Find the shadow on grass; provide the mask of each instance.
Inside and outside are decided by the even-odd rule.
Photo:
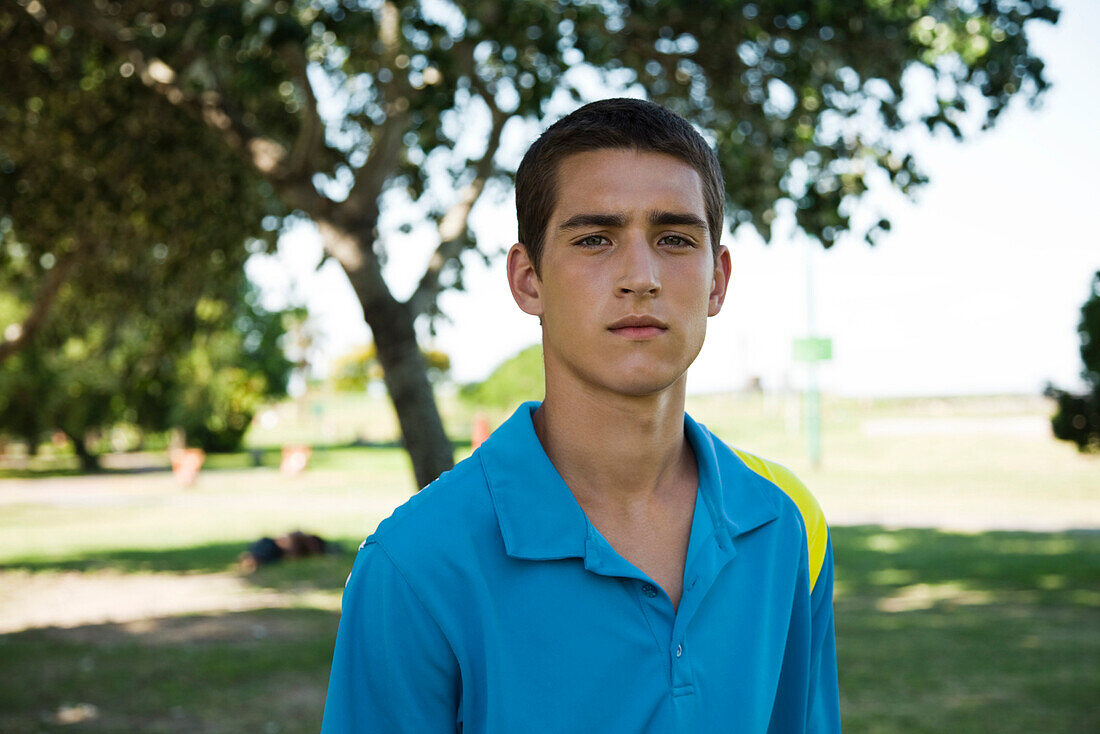
[[[108,570],[126,573],[147,572],[218,572],[225,571],[233,567],[239,554],[248,546],[238,542],[228,542],[178,548],[156,549],[125,549],[98,551],[57,558],[26,558],[0,563],[0,570],[24,570],[33,572],[54,571],[75,571],[88,572]]]
[[[35,629],[0,636],[0,676],[20,684],[0,687],[0,732],[47,731],[165,731],[316,732],[319,726],[338,619],[337,613],[311,609],[269,609],[256,611],[157,618],[122,624],[101,624],[65,629],[53,628]]]
[[[836,598],[839,603],[847,595],[889,597],[917,585],[984,593],[970,595],[968,604],[983,598],[990,601],[1018,599],[1020,593],[1029,595],[1029,601],[1056,603],[1089,603],[1100,606],[1100,594],[1094,599],[1088,594],[1100,590],[1100,530],[1075,530],[1060,532],[993,531],[978,533],[963,533],[924,528],[887,530],[878,525],[832,528],[837,585]]]
[[[832,532],[836,569],[836,601],[841,604],[847,596],[888,598],[915,586],[944,589],[942,602],[951,603],[950,590],[985,593],[968,597],[971,604],[983,597],[991,602],[1017,600],[1025,593],[1029,602],[1100,604],[1100,531],[1074,531],[1047,533],[999,531],[969,534],[929,529],[888,530],[879,526],[833,527]],[[0,570],[52,571],[181,572],[221,572],[235,570],[239,555],[247,549],[249,543],[237,541],[176,548],[107,550],[59,558],[24,558],[0,564]],[[303,586],[314,588],[341,588],[361,538],[336,538],[341,554],[282,561],[243,575],[259,587],[276,588]]]
[[[964,534],[928,529],[888,530],[875,526],[833,528],[836,575],[834,602],[842,709],[847,732],[1007,733],[1100,731],[1100,712],[1093,703],[1100,687],[1100,637],[1094,633],[1100,624],[1100,533],[1086,530],[1057,533],[999,532]]]
[[[236,572],[252,586],[274,590],[311,589],[327,590],[342,589],[350,570],[359,541],[337,539],[343,551],[334,554],[281,561],[263,566],[251,572],[243,572],[237,565],[239,555],[247,549],[248,544],[240,542],[215,543],[182,548],[115,550],[93,552],[65,558],[38,558],[18,559],[0,564],[0,571],[56,572],[60,571],[140,573],[168,572],[183,573],[209,573]]]
[[[1100,634],[1100,533],[1093,531],[1050,533],[1009,532],[955,533],[931,529],[890,530],[876,526],[832,528],[836,568],[835,606],[843,717],[846,732],[966,734],[1100,731],[1100,712],[1093,702],[1100,687]],[[220,731],[262,731],[268,721],[285,722],[281,731],[316,731],[338,615],[320,610],[271,609],[254,612],[148,620],[127,625],[92,625],[74,630],[35,630],[0,636],[0,673],[23,683],[0,691],[0,731],[23,731],[16,722],[45,722],[67,703],[93,702],[101,719],[89,724],[101,731],[202,730],[216,722]],[[217,572],[232,569],[242,544],[220,543],[178,549],[113,551],[60,560],[29,560],[4,566],[29,570]],[[259,588],[340,590],[351,564],[357,540],[340,539],[348,550],[341,556],[317,557],[271,565],[244,577]],[[142,681],[142,696],[133,696],[134,680]]]

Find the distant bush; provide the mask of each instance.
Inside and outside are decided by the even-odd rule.
[[[1057,411],[1051,419],[1053,432],[1056,438],[1074,442],[1081,452],[1100,452],[1100,395],[1094,394],[1076,395],[1049,386],[1045,393],[1057,401]]]
[[[537,344],[523,350],[499,365],[484,381],[463,386],[460,391],[460,396],[468,402],[476,406],[490,408],[509,409],[526,400],[541,400],[545,392],[542,352],[541,345]]]
[[[363,392],[372,381],[384,379],[384,371],[378,359],[377,348],[373,342],[355,348],[335,360],[330,381],[335,389],[342,392]],[[429,380],[434,383],[438,383],[446,377],[451,365],[449,355],[439,350],[431,349],[421,349]]]
[[[1100,270],[1093,277],[1090,296],[1082,307],[1078,330],[1081,343],[1080,352],[1084,365],[1082,376],[1090,389],[1086,394],[1076,395],[1048,385],[1044,394],[1055,399],[1058,405],[1057,411],[1051,420],[1054,436],[1060,439],[1074,442],[1081,452],[1100,452]]]

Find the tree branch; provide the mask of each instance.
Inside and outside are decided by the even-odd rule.
[[[239,116],[232,114],[221,92],[216,89],[195,93],[184,89],[178,82],[179,75],[175,69],[159,58],[150,58],[134,43],[132,30],[103,16],[89,3],[62,3],[63,11],[58,15],[67,23],[103,44],[133,65],[142,84],[177,108],[191,115],[219,134],[227,145],[241,156],[262,176],[270,182],[286,203],[314,217],[326,215],[331,208],[331,201],[317,193],[311,182],[309,170],[292,170],[289,166],[290,154],[282,143],[253,131]],[[49,20],[42,2],[27,3],[26,9],[52,37],[56,32],[56,24]]]
[[[408,101],[403,97],[398,97],[405,104],[387,103],[386,120],[372,132],[369,158],[357,172],[351,191],[345,201],[339,206],[341,220],[360,231],[373,230],[377,223],[378,215],[378,201],[385,183],[396,168],[404,145],[403,138],[408,122]]]
[[[316,224],[324,244],[325,251],[337,260],[345,272],[369,322],[371,315],[387,312],[394,305],[399,303],[392,295],[382,273],[380,260],[369,247],[364,248],[358,235],[345,229],[338,223],[328,220],[317,220]]]
[[[0,336],[0,364],[23,348],[35,333],[41,328],[61,286],[65,281],[77,261],[83,257],[86,246],[79,242],[76,247],[49,271],[45,283],[39,291],[30,312],[22,322],[9,324]]]
[[[475,178],[459,192],[458,199],[439,220],[437,228],[440,243],[433,254],[423,276],[408,302],[414,316],[427,313],[443,288],[440,281],[441,274],[449,263],[457,261],[471,245],[467,236],[469,216],[494,170],[493,160],[501,142],[502,131],[510,116],[500,110],[492,96],[482,87],[478,87],[491,111],[492,125],[485,152],[475,165]]]
[[[383,85],[375,79],[381,90],[380,97],[386,99],[384,107],[386,118],[371,134],[371,142],[368,159],[358,171],[348,197],[340,208],[341,219],[349,226],[361,231],[375,229],[378,217],[378,199],[386,182],[396,167],[404,144],[403,138],[408,124],[408,111],[411,106],[409,97],[412,92],[407,76],[398,66],[396,62],[401,50],[400,12],[391,0],[387,0],[380,8],[379,37],[384,49],[379,59],[380,67],[393,71],[393,81]]]
[[[324,124],[319,115],[317,99],[308,77],[306,56],[300,46],[285,44],[280,51],[289,68],[299,84],[305,98],[301,118],[301,125],[298,136],[289,154],[286,167],[289,173],[297,176],[309,176],[308,163],[311,158],[320,158],[324,141]]]

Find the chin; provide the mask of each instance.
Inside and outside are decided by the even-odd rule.
[[[675,373],[667,374],[647,373],[636,371],[616,381],[608,380],[605,384],[613,391],[625,396],[636,397],[646,397],[656,395],[672,389],[686,377],[686,372],[682,371]]]
[[[686,372],[690,362],[665,355],[632,355],[624,358],[609,351],[604,354],[602,360],[592,359],[590,355],[583,359],[569,359],[569,355],[557,355],[545,352],[547,379],[563,385],[571,382],[578,386],[585,385],[598,392],[609,393],[632,397],[645,397],[657,395],[673,388],[686,378]]]
[[[648,398],[657,396],[667,391],[673,387],[673,383],[659,386],[636,386],[624,387],[618,391],[621,395],[631,398]]]

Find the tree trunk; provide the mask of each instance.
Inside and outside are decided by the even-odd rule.
[[[29,458],[33,458],[37,456],[39,452],[39,444],[38,439],[41,434],[36,425],[36,427],[23,433],[23,439],[27,448],[27,454]]]
[[[98,459],[98,457],[89,450],[84,437],[80,432],[66,432],[73,444],[75,452],[79,460],[81,471],[90,473],[102,471]]]
[[[417,484],[421,489],[454,465],[453,447],[445,432],[427,374],[425,363],[416,338],[411,311],[405,304],[393,300],[384,306],[364,310],[366,319],[372,331],[388,394],[396,411],[404,440],[404,445],[410,456]]]
[[[317,218],[316,221],[327,251],[339,262],[349,279],[363,310],[364,318],[371,330],[389,397],[396,411],[406,450],[410,456],[417,485],[422,488],[454,466],[453,447],[444,430],[414,328],[416,313],[409,305],[394,298],[382,276],[380,264],[373,251],[373,225],[347,226]]]

